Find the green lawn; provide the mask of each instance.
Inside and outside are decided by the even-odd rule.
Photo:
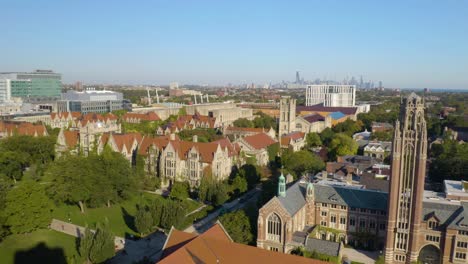
[[[0,262],[6,264],[15,263],[66,263],[78,255],[76,248],[76,241],[74,237],[52,230],[44,230],[35,231],[29,234],[13,235],[8,236],[0,245]]]
[[[108,219],[111,231],[117,236],[125,237],[125,235],[138,235],[134,227],[134,216],[136,213],[138,203],[139,204],[143,205],[153,200],[164,199],[162,196],[146,193],[142,193],[126,201],[119,204],[115,204],[110,207],[92,208],[87,208],[84,214],[80,212],[79,207],[72,205],[66,205],[58,207],[54,210],[53,217],[60,220],[66,221],[70,218],[72,223],[82,226],[88,225],[91,229],[94,229],[97,223],[101,223]],[[192,211],[202,205],[196,201],[188,200],[184,201],[188,210]]]

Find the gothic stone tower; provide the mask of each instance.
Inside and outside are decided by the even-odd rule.
[[[402,101],[400,116],[400,121],[396,121],[394,134],[392,156],[392,171],[390,181],[390,194],[388,206],[388,217],[387,234],[385,250],[385,263],[409,263],[417,260],[419,251],[418,242],[422,219],[422,201],[424,189],[424,181],[426,170],[427,138],[426,123],[424,117],[424,103],[422,98],[413,93]]]
[[[295,126],[296,110],[296,99],[293,99],[288,96],[283,96],[280,101],[280,107],[279,128],[279,137],[280,137],[285,134],[287,134],[293,131],[294,131]]]

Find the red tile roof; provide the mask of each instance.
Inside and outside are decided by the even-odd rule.
[[[25,122],[8,122],[0,121],[0,132],[7,133],[8,136],[17,135],[40,136],[44,136],[48,135],[47,131],[45,126],[41,124],[36,125],[31,123]]]
[[[262,149],[267,147],[277,142],[271,138],[271,137],[264,133],[260,133],[253,135],[244,137],[243,140],[249,144],[251,146],[256,149]]]
[[[123,115],[123,119],[125,120],[130,119],[137,119],[141,121],[157,121],[161,120],[159,116],[154,112],[151,112],[143,114],[141,113],[127,113]]]
[[[235,263],[265,263],[274,264],[278,263],[317,264],[323,264],[327,262],[271,251],[251,246],[236,243],[232,241],[220,223],[218,223],[203,234],[197,236],[189,234],[190,235],[183,234],[183,232],[172,229],[167,240],[163,250],[163,257],[159,263],[163,264],[168,263],[194,263],[222,263],[226,264]]]

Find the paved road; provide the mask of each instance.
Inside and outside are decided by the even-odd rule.
[[[253,189],[247,192],[240,197],[229,203],[224,204],[222,208],[218,209],[211,213],[207,216],[185,229],[184,231],[190,233],[195,233],[199,234],[204,232],[212,226],[216,221],[220,213],[224,207],[224,210],[233,211],[238,210],[242,208],[252,201],[256,201],[259,197],[261,192],[261,185],[259,184]]]
[[[379,251],[370,251],[358,250],[351,248],[344,248],[343,251],[343,256],[347,256],[351,261],[354,261],[367,264],[373,264],[380,254]]]

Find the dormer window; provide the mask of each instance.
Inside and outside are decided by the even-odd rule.
[[[428,228],[430,229],[434,229],[438,228],[439,224],[436,220],[432,219],[428,221]]]

